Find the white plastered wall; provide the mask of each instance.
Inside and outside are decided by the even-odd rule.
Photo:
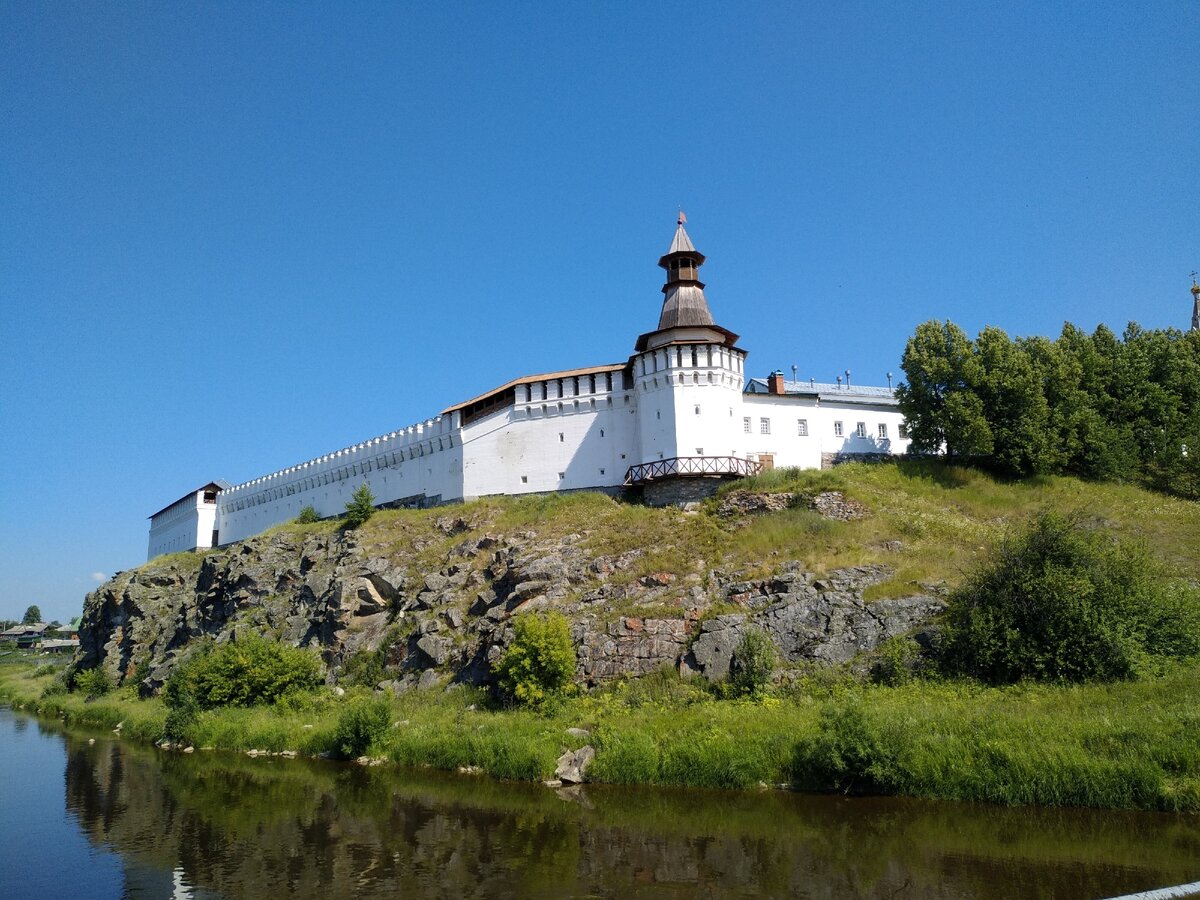
[[[579,376],[533,382],[515,387],[515,403],[467,425],[463,430],[464,464],[464,492],[467,497],[615,487],[622,484],[636,448],[637,420],[633,392],[624,390],[620,370],[608,376]]]
[[[799,395],[743,394],[743,417],[750,418],[750,433],[743,433],[746,453],[756,458],[763,453],[773,454],[775,467],[821,468],[822,454],[833,453],[845,454],[904,453],[911,442],[899,438],[900,425],[904,420],[897,406],[880,403],[853,403]],[[866,428],[866,438],[859,438],[855,432],[860,421]],[[763,434],[761,428],[762,419],[768,420],[770,433]],[[799,435],[799,421],[806,423],[808,435]],[[835,422],[842,422],[842,437],[835,434]],[[879,427],[885,425],[886,438],[879,438]]]
[[[217,512],[217,504],[203,502],[203,490],[191,494],[151,518],[148,546],[148,560],[163,554],[211,547]]]

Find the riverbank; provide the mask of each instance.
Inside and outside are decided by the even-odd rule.
[[[800,790],[887,794],[1012,805],[1074,806],[1200,812],[1200,665],[1189,662],[1140,681],[1077,686],[1027,685],[998,689],[961,682],[920,681],[898,686],[867,685],[835,676],[806,678],[762,702],[718,700],[706,689],[667,672],[563,701],[549,711],[488,709],[483,693],[467,688],[413,692],[390,700],[394,724],[369,755],[400,765],[476,771],[499,778],[533,781],[549,780],[563,751],[589,745],[597,750],[587,778],[597,782],[744,789],[783,784]],[[357,694],[322,691],[292,697],[274,706],[201,712],[192,732],[194,747],[316,756],[334,753],[337,716]],[[159,740],[167,712],[160,699],[138,700],[129,687],[90,701],[76,694],[42,696],[54,675],[20,663],[0,666],[0,701],[75,725],[120,729],[122,738],[149,743]]]

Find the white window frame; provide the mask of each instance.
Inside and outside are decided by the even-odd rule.
[[[843,422],[839,420],[833,423],[834,429],[834,437],[844,437],[844,427]]]
[[[809,432],[807,419],[797,419],[797,432],[798,436],[808,436]]]
[[[759,424],[759,434],[769,435],[771,432],[770,418],[766,417],[760,417]]]
[[[866,429],[866,422],[858,422],[856,425],[855,435],[859,438],[866,438],[867,434]]]

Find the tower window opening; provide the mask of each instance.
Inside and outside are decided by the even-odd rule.
[[[765,417],[760,419],[760,434],[771,434],[770,425],[770,419]]]
[[[694,405],[694,411],[695,415],[700,415],[701,413],[701,408],[699,404]]]
[[[743,417],[743,429],[744,433],[751,433],[751,417]]]
[[[808,424],[806,419],[797,419],[797,432],[798,436],[808,436]]]
[[[558,436],[560,442],[564,442],[565,438],[564,433],[560,432]]]

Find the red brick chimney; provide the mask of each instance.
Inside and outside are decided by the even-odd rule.
[[[777,370],[769,374],[768,381],[768,393],[782,395],[786,393],[784,383],[784,379],[782,371]]]

